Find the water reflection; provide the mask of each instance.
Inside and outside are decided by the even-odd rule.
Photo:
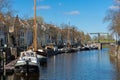
[[[16,76],[15,74],[7,77],[7,80],[118,80],[120,79],[119,74],[120,76],[120,60],[112,58],[109,56],[108,51],[110,49],[104,49],[102,50],[85,51],[83,51],[79,52],[71,54],[71,53],[66,54],[62,54],[50,57],[48,59],[47,66],[46,64],[42,66],[41,65],[40,71],[40,75],[36,76],[35,75],[25,76]]]
[[[113,64],[113,66],[116,71],[115,76],[116,74],[116,79],[114,80],[120,80],[120,75],[119,77],[120,73],[120,59],[112,57],[111,55],[110,58],[111,64]]]
[[[13,79],[14,78],[13,80],[39,80],[39,76],[37,75],[27,75],[29,76],[21,75],[23,76],[18,75],[14,75]]]
[[[28,76],[24,75],[18,75],[12,74],[14,75],[10,75],[5,78],[2,76],[1,75],[1,80],[39,80],[39,78],[40,76],[36,74],[26,75]]]

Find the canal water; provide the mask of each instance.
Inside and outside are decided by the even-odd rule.
[[[107,48],[103,48],[105,49],[99,50],[86,51],[82,51],[75,53],[69,53],[61,54],[54,56],[48,58],[48,61],[46,65],[42,66],[41,66],[40,70],[40,74],[37,76],[33,75],[27,76],[17,76],[13,74],[14,75],[7,76],[6,80],[120,80],[120,66],[119,62],[120,60],[114,59],[110,57],[108,51],[110,50]],[[0,79],[2,80],[2,78]]]

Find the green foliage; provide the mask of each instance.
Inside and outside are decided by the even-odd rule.
[[[40,16],[37,16],[36,18],[36,22],[40,24],[43,24],[44,23],[44,19]],[[34,24],[34,17],[27,19],[30,23]]]
[[[44,23],[44,19],[40,16],[37,16],[37,19],[36,19],[38,23],[43,24]]]
[[[115,43],[115,40],[99,40],[101,43]],[[94,40],[92,41],[94,42],[98,42],[98,40]]]

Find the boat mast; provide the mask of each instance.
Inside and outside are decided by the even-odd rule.
[[[68,48],[70,48],[70,27],[69,29],[70,25],[70,21],[68,24],[69,24],[68,27]]]
[[[34,0],[34,40],[33,38],[34,46],[34,51],[37,51],[37,32],[36,19],[36,0]]]

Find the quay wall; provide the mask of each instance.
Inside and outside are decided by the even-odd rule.
[[[110,51],[109,49],[110,56],[120,59],[120,45],[113,45],[115,46],[110,46]]]

